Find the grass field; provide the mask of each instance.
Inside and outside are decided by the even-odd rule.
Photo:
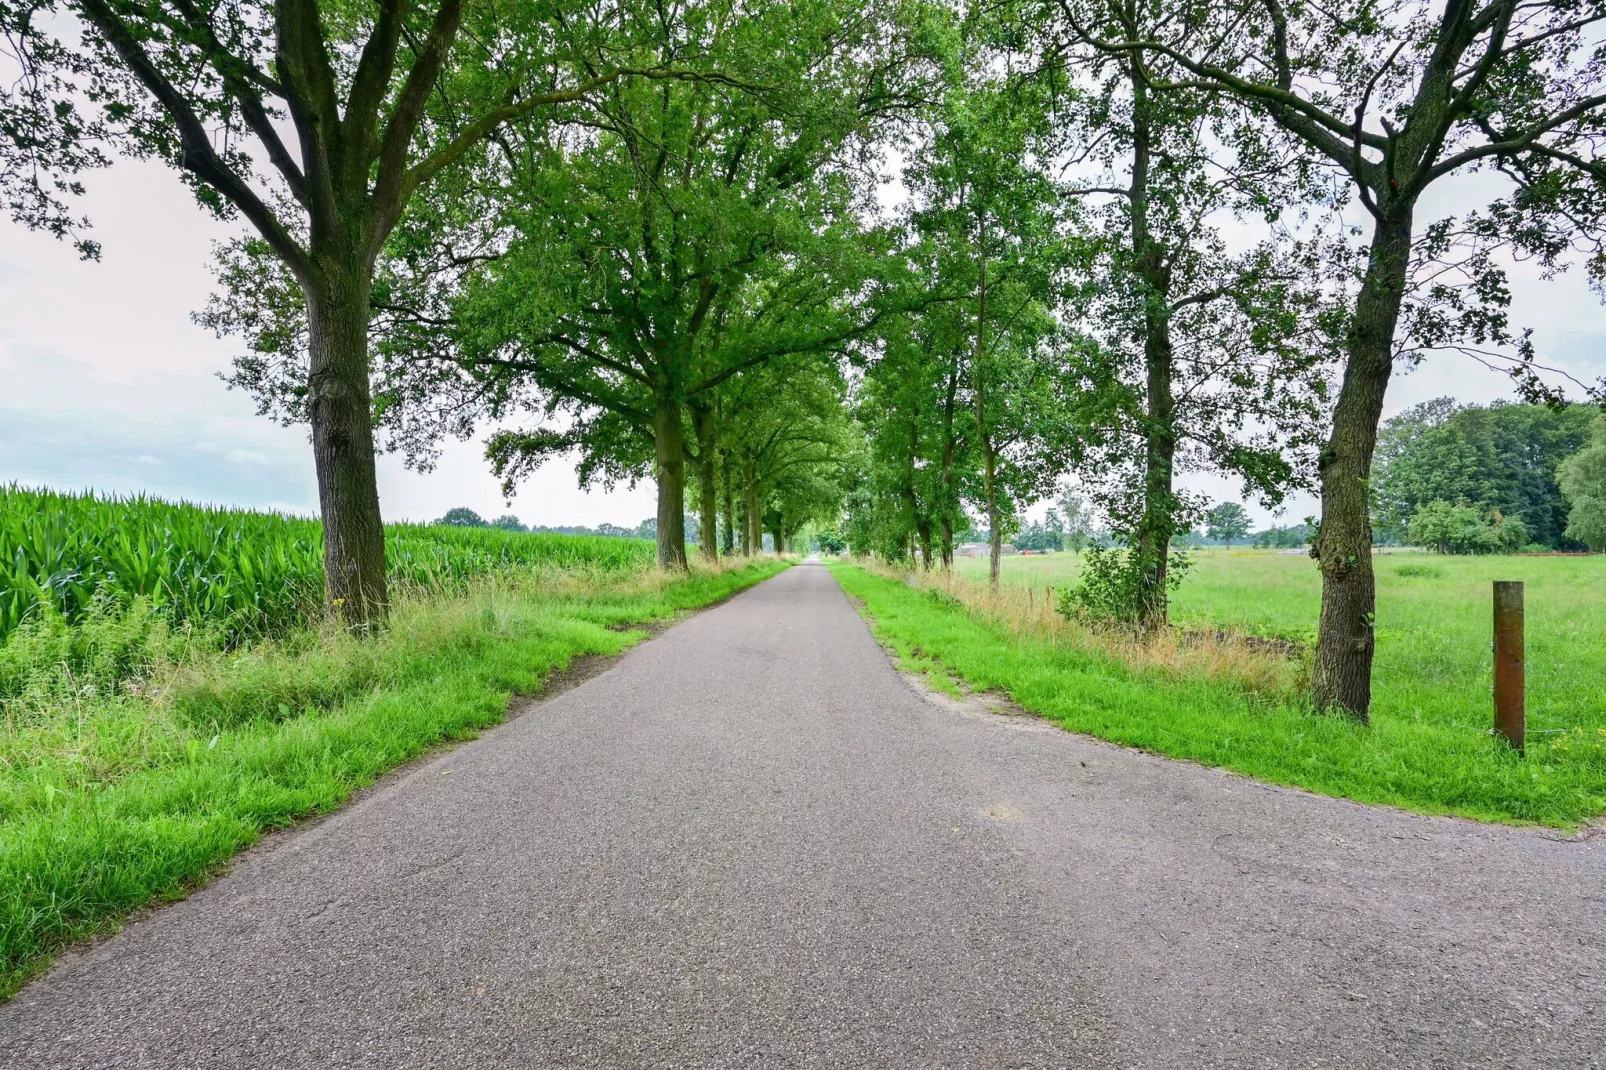
[[[512,695],[533,693],[578,655],[619,653],[647,634],[633,626],[718,600],[786,567],[776,559],[676,576],[657,571],[650,542],[458,529],[390,529],[388,545],[397,601],[387,629],[361,640],[323,622],[316,592],[319,567],[316,523],[268,515],[197,509],[146,500],[118,503],[67,496],[24,496],[0,491],[0,536],[32,538],[9,552],[12,621],[0,640],[0,1000],[9,995],[66,943],[115,928],[134,908],[182,893],[272,828],[333,808],[386,771],[442,741],[466,738],[507,716]],[[313,585],[311,600],[278,600],[278,587]]]
[[[1070,625],[1046,627],[1048,589],[1073,582],[1080,559],[1069,555],[1006,558],[1003,575],[1017,605],[1028,589],[1038,616],[1008,615],[938,590],[924,590],[848,565],[835,566],[844,586],[864,602],[883,639],[916,665],[936,663],[972,686],[1001,692],[1075,730],[1329,794],[1485,819],[1569,826],[1599,815],[1606,803],[1606,558],[1445,558],[1420,554],[1379,555],[1378,651],[1372,728],[1308,712],[1297,659],[1283,672],[1254,672],[1242,650],[1211,672],[1157,665],[1150,670],[1078,639]],[[1312,638],[1320,580],[1307,556],[1205,551],[1176,597],[1174,618],[1184,630],[1229,630],[1301,640]],[[1521,579],[1527,583],[1529,754],[1525,761],[1491,739],[1490,580]],[[986,561],[961,560],[961,576],[984,581]]]

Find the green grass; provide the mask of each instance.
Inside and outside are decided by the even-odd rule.
[[[935,664],[975,688],[999,692],[1072,730],[1326,794],[1478,819],[1570,827],[1606,809],[1606,655],[1601,626],[1606,615],[1606,559],[1431,559],[1441,577],[1396,576],[1395,564],[1427,564],[1423,557],[1379,558],[1381,581],[1377,696],[1371,728],[1311,712],[1295,694],[1268,695],[1214,681],[1130,669],[1105,654],[1006,627],[935,591],[920,590],[850,565],[832,566],[846,591],[861,599],[881,641],[915,664]],[[1317,585],[1308,559],[1291,556],[1205,554],[1176,599],[1179,620],[1285,636],[1306,634],[1315,617]],[[1488,577],[1528,579],[1531,736],[1526,760],[1489,738]],[[1007,560],[1005,580],[1042,586],[1069,582],[1076,565],[1066,556]]]
[[[1522,580],[1525,584],[1529,742],[1578,729],[1606,729],[1606,557],[1444,556],[1414,552],[1379,554],[1373,559],[1379,588],[1373,713],[1376,720],[1419,720],[1482,731],[1492,720],[1492,580]],[[1313,643],[1320,602],[1320,576],[1309,556],[1249,551],[1205,551],[1194,554],[1194,566],[1174,598],[1172,618],[1184,628],[1214,627]],[[1061,587],[1075,580],[1081,557],[1070,554],[1005,558],[1002,577],[1008,583]],[[961,559],[959,571],[984,578],[986,560]]]
[[[13,485],[0,487],[0,641],[24,621],[50,611],[76,622],[103,601],[125,609],[141,599],[170,622],[215,633],[220,644],[285,633],[315,621],[323,613],[322,528],[319,521],[274,514],[206,507],[145,497],[119,498],[24,489]],[[398,590],[461,590],[466,583],[492,573],[543,568],[633,570],[650,566],[656,551],[649,540],[520,533],[489,529],[400,524],[386,526],[387,572]]]
[[[198,643],[137,601],[128,612],[92,611],[72,627],[58,617],[26,624],[0,650],[14,677],[25,680],[5,702],[0,751],[0,999],[10,995],[67,943],[113,929],[138,906],[181,895],[267,831],[333,808],[384,772],[443,741],[464,739],[506,717],[512,695],[538,692],[545,678],[581,654],[617,654],[646,635],[626,627],[710,603],[779,571],[785,564],[771,559],[744,567],[673,577],[654,571],[600,573],[589,571],[501,576],[454,595],[415,596],[400,603],[385,634],[362,641],[336,631],[304,631],[222,653]],[[51,661],[61,643],[75,643],[82,671],[67,674]]]

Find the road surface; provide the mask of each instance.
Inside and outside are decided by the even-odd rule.
[[[633,650],[609,670],[474,741],[421,764],[332,818],[247,855],[229,876],[62,963],[0,1011],[0,1066],[33,1068],[774,1067],[1180,1067],[1602,1067],[1606,1060],[1606,843],[1381,810],[1280,789],[1080,738],[1030,719],[988,716],[923,697],[895,672],[825,568],[803,564]]]

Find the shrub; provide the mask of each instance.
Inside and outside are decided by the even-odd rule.
[[[1520,517],[1504,515],[1497,509],[1465,502],[1453,503],[1437,500],[1420,507],[1407,526],[1407,540],[1412,544],[1447,554],[1472,554],[1511,553],[1528,542],[1527,529]]]
[[[1057,611],[1066,618],[1098,623],[1137,624],[1142,616],[1144,577],[1135,552],[1126,548],[1100,546],[1094,543],[1085,551],[1083,574],[1078,583],[1062,591],[1057,604]],[[1167,570],[1167,593],[1174,591],[1188,571],[1191,563],[1185,552],[1178,550],[1170,554]]]

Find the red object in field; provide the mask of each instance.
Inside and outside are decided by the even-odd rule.
[[[1525,658],[1524,625],[1524,584],[1520,581],[1494,581],[1494,675],[1495,731],[1506,738],[1520,754],[1525,750]]]

